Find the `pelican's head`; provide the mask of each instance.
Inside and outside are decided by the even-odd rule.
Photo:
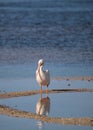
[[[42,59],[41,58],[38,62],[39,67],[40,66],[43,66],[44,64],[44,60]]]

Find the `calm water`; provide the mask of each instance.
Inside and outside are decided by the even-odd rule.
[[[58,94],[49,94],[48,99],[49,97],[50,106],[49,117],[85,117],[93,117],[93,105],[92,101],[93,95],[92,93],[62,93]],[[0,115],[0,128],[3,128],[1,129],[6,130],[7,128],[16,130],[17,129],[22,128],[23,130],[28,129],[26,130],[34,129],[39,130],[37,129],[44,130],[49,129],[54,130],[52,129],[56,130],[58,127],[60,130],[62,129],[69,130],[67,129],[84,130],[92,130],[93,128],[92,126],[81,126],[65,125],[48,123],[32,119],[26,119],[10,117]],[[36,106],[39,101],[40,97],[40,95],[36,95],[34,96],[20,97],[16,98],[6,99],[0,101],[0,104],[7,105],[13,108],[19,109],[23,111],[24,110],[29,112],[33,112],[36,113]],[[43,95],[43,99],[46,98],[46,95]],[[60,99],[62,100],[59,100]]]
[[[48,96],[48,100],[50,104],[50,106],[49,106],[46,104],[47,107],[46,106],[46,110],[48,106],[49,108],[49,112],[48,116],[51,117],[93,117],[93,104],[91,99],[93,98],[93,94],[91,93],[62,93],[58,94],[59,93],[55,94],[49,94]],[[20,110],[24,110],[30,112],[36,113],[36,107],[38,103],[38,102],[42,104],[42,110],[43,108],[43,103],[45,100],[42,102],[38,101],[40,100],[40,95],[36,95],[34,96],[30,96],[14,98],[8,99],[4,99],[0,101],[0,104],[6,105]],[[44,93],[42,96],[42,100],[45,99],[47,100],[47,97]]]
[[[5,0],[0,0],[0,92],[21,91],[33,89],[37,89],[37,84],[35,80],[35,72],[37,65],[37,60],[43,57],[46,63],[44,68],[48,68],[51,72],[51,77],[74,76],[84,76],[93,75],[93,0]],[[93,105],[92,103],[93,95],[89,93],[85,94],[86,93],[80,94],[69,93],[67,94],[62,94],[54,95],[50,94],[49,96],[51,104],[50,111],[50,116],[58,116],[56,115],[67,117],[75,116],[77,117],[84,116],[84,117],[93,115]],[[92,130],[93,127],[77,126],[67,126],[55,124],[43,123],[36,120],[18,118],[14,118],[0,115],[0,128],[4,130],[10,129],[16,130],[20,129],[27,130],[33,129],[50,130],[62,129],[66,130],[70,129],[81,130]],[[19,109],[35,112],[36,103],[39,99],[39,95],[31,97],[22,97],[10,99],[0,100],[0,103],[9,105],[12,107],[16,107]],[[50,89],[55,88],[67,88],[67,86],[73,88],[77,87],[84,88],[93,88],[93,82],[83,81],[73,81],[75,82],[65,81],[64,82],[60,81],[52,80],[51,84]],[[59,111],[55,106],[57,102],[59,108],[62,107]],[[78,106],[81,109],[78,112]],[[70,82],[71,86],[68,86],[69,82]]]
[[[92,130],[92,128],[90,127],[86,127],[80,126],[82,127],[78,126],[67,126],[56,124],[58,125],[54,124],[44,123],[45,122],[41,123],[43,122],[38,122],[34,120],[28,119],[14,118],[2,116],[0,116],[1,120],[0,121],[0,125],[3,130],[7,130],[7,128],[15,130],[20,129],[25,130],[29,130],[33,129],[38,130],[48,130],[46,129],[53,130],[58,130],[56,129],[63,130],[61,129],[68,130],[73,130],[71,129],[78,130]],[[40,123],[44,126],[40,127],[37,125],[40,124]],[[36,126],[35,124],[36,122]]]

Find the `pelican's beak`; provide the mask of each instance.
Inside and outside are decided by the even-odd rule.
[[[44,64],[45,63],[41,63],[40,66],[43,66]]]

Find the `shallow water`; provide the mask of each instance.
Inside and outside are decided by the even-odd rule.
[[[59,64],[58,62],[50,63],[45,62],[44,70],[45,69],[49,69],[50,73],[51,73],[51,77],[54,78],[61,77],[59,78],[64,77],[69,77],[73,76],[71,77],[80,76],[93,76],[93,65],[88,65],[72,64],[64,65],[61,63]],[[0,78],[3,79],[16,79],[20,78],[18,79],[25,78],[31,78],[29,79],[35,78],[35,74],[37,67],[37,63],[35,62],[36,63],[26,64],[21,64],[3,65],[0,66]]]
[[[39,90],[40,88],[40,87],[36,81],[34,77],[34,79],[22,78],[21,79],[19,78],[17,79],[0,79],[0,92],[4,93],[8,92],[19,91],[34,90]],[[68,89],[73,88],[73,89],[77,88],[75,89],[84,88],[93,89],[93,81],[81,80],[74,80],[70,81],[72,80],[67,81],[65,80],[61,80],[51,79],[51,84],[49,85],[49,89]],[[46,89],[46,87],[43,87],[43,89]]]
[[[92,104],[93,94],[91,93],[62,93],[58,94],[49,94],[48,96],[50,104],[50,110],[48,114],[49,117],[93,117],[93,102]],[[19,129],[17,128],[28,129],[42,129],[40,130],[52,129],[50,130],[54,129],[56,130],[56,128],[63,129],[61,128],[68,129],[73,129],[71,128],[78,130],[78,129],[81,130],[87,129],[92,130],[92,126],[86,127],[88,126],[69,126],[57,124],[47,123],[40,121],[37,120],[17,118],[4,116],[1,115],[0,118],[0,127],[5,130],[6,130],[7,126],[9,129],[14,128],[14,130]],[[0,101],[0,104],[6,105],[23,111],[27,111],[31,112],[36,113],[36,106],[40,98],[40,95],[36,95],[32,96],[20,97],[8,99],[4,99]],[[44,93],[42,96],[42,99],[45,99],[46,97],[46,95]],[[24,122],[24,123],[21,127],[21,123]],[[46,107],[48,107],[47,105]],[[4,120],[4,124],[3,122]],[[27,125],[24,125],[25,124]]]
[[[86,81],[80,80],[74,81],[56,80],[57,77],[61,77],[68,76],[66,77],[75,76],[93,76],[93,1],[89,0],[53,0],[27,0],[29,1],[21,0],[8,0],[6,1],[0,0],[0,93],[4,93],[8,92],[19,91],[34,90],[39,89],[39,87],[35,80],[35,71],[37,67],[37,62],[39,58],[44,58],[45,62],[45,68],[49,69],[51,73],[51,84],[49,89],[78,88],[93,88],[93,81]],[[93,105],[92,101],[93,97],[92,93],[62,93],[60,94],[49,94],[50,104],[50,111],[49,116],[74,117],[93,117]],[[35,129],[45,130],[47,129],[51,130],[62,129],[66,130],[70,129],[81,130],[92,130],[93,127],[89,126],[70,126],[54,124],[47,123],[36,120],[19,118],[9,117],[0,115],[0,128],[4,130],[9,129],[17,130],[20,129],[26,130]],[[30,111],[35,113],[36,105],[41,95],[36,95],[34,96],[20,97],[16,98],[6,99],[0,100],[0,104],[8,105],[11,107],[16,108],[21,110]],[[47,97],[44,94],[43,97]]]
[[[78,126],[68,126],[56,124],[52,124],[51,122],[51,124],[37,121],[35,120],[28,119],[14,118],[4,116],[0,115],[0,125],[3,130],[7,130],[7,128],[17,130],[17,129],[28,130],[34,129],[39,130],[47,130],[49,127],[50,130],[54,130],[58,129],[61,130],[62,129],[67,130],[71,129],[78,130],[88,130],[86,129],[91,130],[92,130],[92,127],[89,127],[85,126],[87,127],[81,126],[82,127]],[[40,125],[41,123],[41,127]]]
[[[48,112],[50,117],[93,117],[93,105],[92,101],[93,95],[92,93],[71,93],[67,92],[69,93],[52,94],[49,94],[48,97],[45,95],[42,96],[42,98],[43,102],[40,102],[40,95],[32,96],[21,97],[8,99],[4,99],[0,101],[1,106],[2,105],[6,105],[20,110],[23,110],[31,112],[36,113],[36,106],[38,107],[40,106],[37,106],[39,102],[44,108],[43,103],[45,102],[46,112],[49,106],[49,110]],[[46,104],[47,103],[46,100],[51,104],[49,105],[50,104]],[[41,109],[43,109],[42,107]]]

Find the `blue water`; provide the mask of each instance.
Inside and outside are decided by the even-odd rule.
[[[93,88],[93,82],[83,81],[60,81],[52,80],[56,77],[73,76],[93,76],[93,0],[4,0],[0,0],[0,91],[3,92],[21,91],[28,90],[39,89],[39,87],[35,80],[35,72],[37,65],[38,59],[43,58],[45,61],[45,68],[48,68],[50,71],[52,79],[50,89],[55,88],[55,89],[62,88]],[[70,116],[78,116],[92,116],[93,113],[92,108],[93,107],[91,97],[93,97],[90,93],[79,94],[71,93],[73,94],[69,94],[57,95],[50,95],[51,103],[51,109],[50,116],[57,116],[57,114],[65,117]],[[81,130],[92,130],[93,128],[92,126],[69,126],[57,124],[52,124],[30,119],[14,118],[0,115],[0,128],[4,130],[9,129],[17,130],[20,129],[26,130],[34,129],[47,130],[47,129],[51,130],[62,129],[66,130],[70,129]],[[1,100],[2,104],[4,104],[6,100],[8,106],[9,105],[13,107],[13,102],[16,106],[25,110],[30,109],[30,105],[32,105],[33,112],[35,109],[35,104],[38,99],[36,95],[32,101],[35,102],[29,105],[31,97],[20,97],[20,102],[17,103],[18,99],[17,98]],[[56,103],[58,103],[58,109],[56,104]],[[69,83],[72,86],[68,86]],[[62,109],[59,109],[61,105]],[[80,109],[78,112],[78,106]],[[25,100],[28,98],[30,100]],[[75,104],[75,109],[73,108]],[[39,126],[41,122],[41,127]],[[62,101],[59,100],[62,98]]]
[[[76,65],[78,64],[72,65],[66,65],[55,63],[45,63],[44,69],[49,69],[51,77],[52,80],[52,78],[63,77],[72,77],[76,76],[74,77],[81,76],[93,76],[93,66],[91,65]],[[33,79],[33,78],[35,79],[36,74],[35,74],[37,67],[37,63],[35,62],[36,63],[28,64],[19,64],[5,65],[1,65],[0,68],[0,78],[3,79],[8,79],[6,78],[10,79],[27,78]]]
[[[49,127],[49,130],[58,130],[56,129],[62,130],[60,129],[69,130],[73,130],[71,129],[78,130],[92,130],[92,129],[91,125],[90,127],[85,126],[87,127],[81,126],[82,127],[78,126],[66,126],[58,124],[56,125],[57,124],[52,124],[51,122],[51,124],[38,121],[38,122],[35,120],[28,119],[14,118],[2,116],[0,116],[1,120],[0,121],[0,125],[3,130],[7,130],[7,128],[15,130],[20,129],[25,130],[29,130],[33,129],[38,130],[47,130]],[[40,127],[37,125],[39,124],[41,123],[43,125]],[[36,126],[35,124],[36,122]]]
[[[93,1],[89,0],[34,0],[8,0],[6,1],[0,0],[0,64],[12,64],[29,63],[36,62],[39,58],[43,58],[48,62],[55,62],[65,64],[92,64],[93,66]]]
[[[39,58],[43,58],[48,65],[48,69],[51,65],[50,71],[51,70],[53,76],[55,75],[60,76],[91,75],[93,75],[93,18],[93,1],[89,0],[46,0],[27,0],[29,1],[23,0],[8,0],[6,1],[0,0],[0,77],[26,77],[30,77],[34,76],[34,71],[36,70],[36,66]]]

